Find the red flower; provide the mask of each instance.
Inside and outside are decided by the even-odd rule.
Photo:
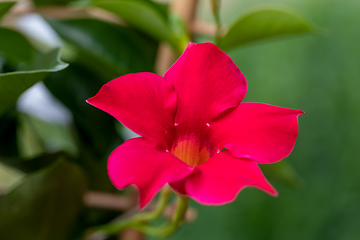
[[[289,155],[293,148],[298,134],[298,118],[303,112],[298,110],[290,109],[259,103],[241,103],[247,91],[246,79],[230,58],[214,44],[208,43],[196,44],[190,42],[183,54],[167,72],[164,77],[151,73],[139,73],[124,75],[104,85],[97,95],[87,100],[92,105],[110,114],[141,137],[129,140],[114,150],[108,160],[108,174],[114,185],[120,189],[132,184],[136,185],[140,193],[140,208],[144,207],[165,183],[169,183],[171,187],[179,193],[188,195],[199,203],[213,205],[224,204],[233,201],[239,191],[246,187],[256,187],[272,195],[277,195],[276,190],[267,182],[257,163],[274,163]]]

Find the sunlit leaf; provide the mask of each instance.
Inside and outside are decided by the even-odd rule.
[[[25,177],[21,183],[11,191],[0,198],[0,239],[17,239],[40,240],[62,240],[69,239],[70,232],[79,216],[79,213],[82,206],[82,197],[86,189],[86,182],[84,174],[78,167],[63,160],[60,160],[47,168]]]
[[[182,18],[178,16],[178,15],[174,13],[170,13],[169,16],[169,23],[172,29],[175,40],[176,38],[177,45],[176,50],[178,55],[180,55],[185,49],[189,41],[190,42],[191,41],[189,29],[187,29],[186,25]]]
[[[139,0],[94,0],[92,4],[96,6],[111,12],[115,14],[124,20],[131,25],[148,34],[158,40],[167,41],[173,45],[177,45],[166,17],[160,10],[152,4],[147,1]]]
[[[274,7],[262,7],[248,12],[239,18],[230,28],[223,38],[217,43],[223,50],[227,50],[247,44],[261,40],[275,37],[299,34],[307,33],[315,31],[315,27],[303,16],[291,10]]]
[[[14,1],[2,1],[4,2],[0,2],[0,20],[1,20],[3,16],[7,13],[16,2]]]

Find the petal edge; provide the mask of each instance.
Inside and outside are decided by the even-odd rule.
[[[161,188],[164,184],[178,181],[188,176],[194,169],[163,149],[156,143],[143,138],[135,138],[127,141],[115,149],[111,154],[108,161],[108,175],[115,187],[122,189],[132,184],[136,186],[139,191],[140,196],[139,203],[140,208],[144,207]]]
[[[255,187],[273,196],[278,196],[277,192],[267,180],[266,180],[256,162],[246,159],[239,159],[234,157],[226,150],[217,154],[216,154],[207,162],[199,167],[190,175],[185,179],[177,183],[170,185],[181,193],[186,193],[196,201],[202,204],[209,205],[221,205],[229,203],[235,200],[237,195],[246,187]]]
[[[172,82],[178,95],[178,108],[175,123],[192,122],[200,122],[204,124],[213,120],[224,111],[230,108],[235,107],[243,100],[247,91],[246,80],[244,76],[229,56],[212,43],[189,43],[184,52],[180,57],[165,74],[164,78]]]
[[[235,156],[239,158],[246,158],[251,159],[259,163],[274,163],[288,156],[294,148],[295,142],[298,135],[298,116],[304,113],[303,111],[275,106],[261,103],[242,103],[230,113],[224,117],[215,121],[211,124],[214,141],[216,141],[218,146],[226,148]]]
[[[160,141],[164,140],[164,133],[171,127],[173,127],[176,108],[176,93],[173,85],[162,77],[154,73],[144,72],[124,75],[113,80],[104,85],[94,97],[87,99],[88,103],[110,114],[123,124],[139,135]]]

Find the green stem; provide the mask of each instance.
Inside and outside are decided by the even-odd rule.
[[[185,196],[178,196],[178,202],[176,211],[169,223],[167,227],[164,228],[162,235],[163,237],[168,236],[177,230],[182,223],[183,223],[185,219],[185,215],[187,210],[189,201],[189,197]]]
[[[123,231],[124,229],[131,228],[135,229],[143,233],[159,237],[166,237],[170,235],[176,231],[184,221],[186,212],[188,207],[189,198],[186,196],[178,196],[177,203],[177,207],[176,211],[170,220],[165,224],[158,226],[154,226],[146,225],[147,221],[153,220],[159,217],[163,211],[166,204],[169,199],[171,192],[167,191],[162,191],[158,204],[156,208],[153,212],[147,213],[141,213],[128,220],[116,223],[108,224],[95,228],[95,234],[114,234]]]
[[[171,219],[166,224],[159,226],[151,226],[140,224],[133,225],[132,228],[144,233],[147,234],[159,237],[166,237],[174,233],[180,226],[184,221],[185,217],[186,211],[188,207],[189,198],[186,196],[178,196],[178,202],[176,211]]]
[[[128,219],[121,221],[107,224],[100,226],[97,227],[93,229],[95,232],[99,232],[107,234],[114,234],[122,231],[127,228],[137,228],[138,226],[143,224],[149,221],[154,220],[160,217],[165,208],[168,201],[171,196],[171,191],[168,187],[164,187],[160,193],[159,199],[157,205],[153,211],[139,213]]]

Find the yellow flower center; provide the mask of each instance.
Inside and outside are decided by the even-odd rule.
[[[196,138],[188,138],[180,140],[172,147],[171,153],[186,163],[191,166],[198,166],[204,163],[211,157],[209,151],[206,146],[202,145],[198,139]]]

